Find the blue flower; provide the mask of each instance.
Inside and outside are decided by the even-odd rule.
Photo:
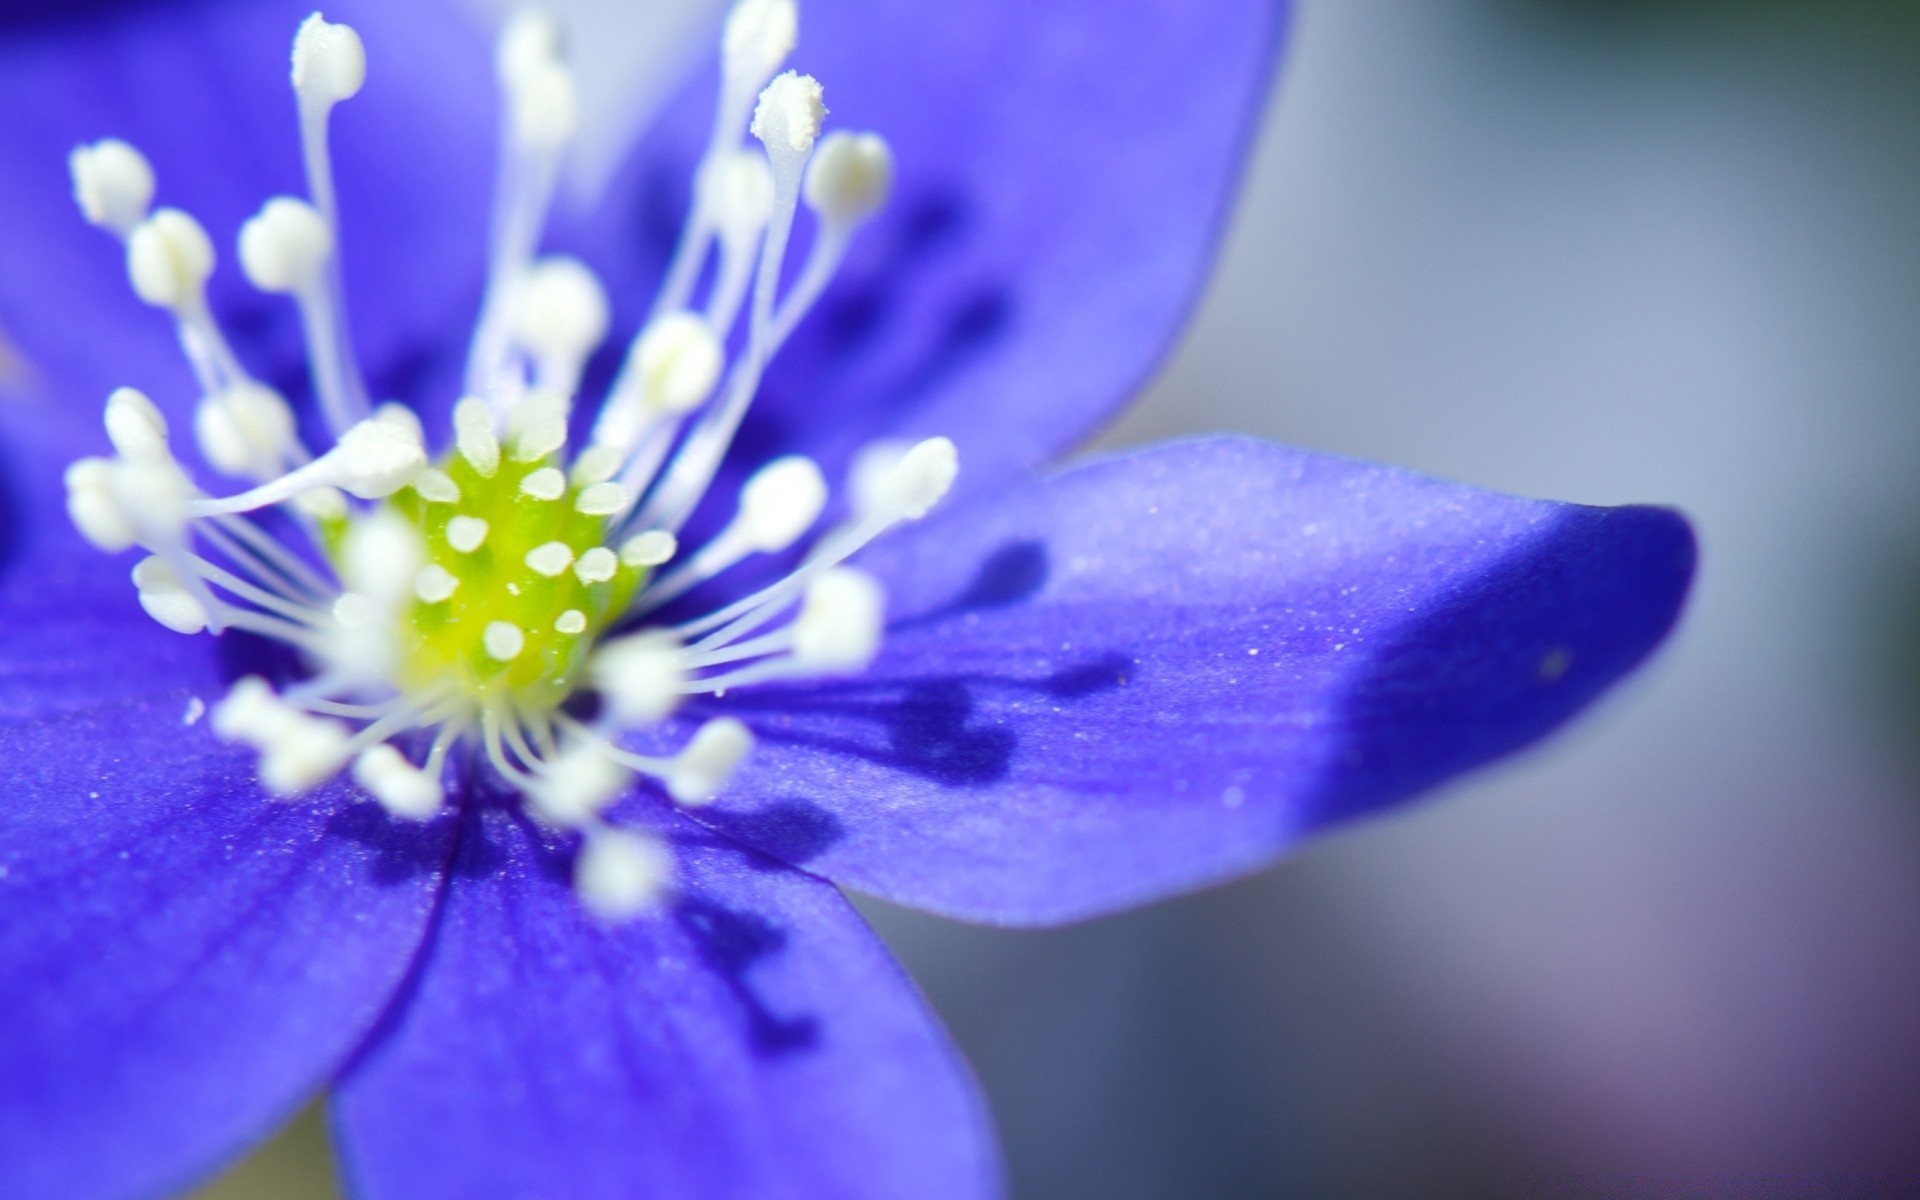
[[[1000,1186],[989,1122],[963,1066],[909,984],[833,885],[964,918],[1020,925],[1082,918],[1257,869],[1316,829],[1397,803],[1542,737],[1647,657],[1673,624],[1694,566],[1690,531],[1672,512],[1528,501],[1237,438],[1197,439],[1033,476],[1095,427],[1156,362],[1198,286],[1287,17],[1271,0],[979,0],[953,5],[807,0],[801,65],[825,84],[830,127],[883,133],[827,144],[810,76],[776,79],[753,122],[769,156],[740,158],[755,94],[783,65],[780,3],[750,0],[730,42],[731,83],[704,80],[671,109],[598,206],[549,213],[546,259],[531,256],[572,96],[546,27],[522,21],[497,59],[459,17],[430,4],[343,3],[303,34],[304,166],[284,49],[303,12],[272,1],[218,0],[16,15],[0,43],[0,321],[27,361],[3,421],[10,490],[0,615],[0,1193],[37,1198],[148,1195],[204,1177],[327,1087],[345,1176],[358,1196],[986,1196]],[[124,264],[77,220],[58,175],[74,146],[82,209],[128,245]],[[242,231],[240,271],[211,269],[200,231]],[[773,242],[798,197],[808,210],[786,274]],[[588,353],[605,329],[646,332],[634,354]],[[670,258],[719,241],[708,283]],[[754,400],[736,435],[721,413],[730,395]],[[140,568],[97,552],[139,542]],[[488,199],[504,129],[503,201]],[[559,446],[609,446],[586,467]]]

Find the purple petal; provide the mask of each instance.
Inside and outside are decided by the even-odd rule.
[[[45,527],[29,520],[29,542],[0,578],[0,913],[0,1195],[70,1198],[155,1194],[189,1185],[270,1132],[328,1078],[374,1023],[413,958],[450,848],[450,825],[402,830],[339,785],[298,803],[273,802],[254,782],[250,756],[216,742],[203,719],[189,724],[190,702],[212,703],[224,688],[215,645],[164,632],[138,610],[121,562],[34,533]]]
[[[1399,801],[1541,738],[1644,659],[1673,625],[1694,566],[1691,531],[1676,513],[1648,508],[1597,509],[1496,495],[1395,470],[1250,441],[1219,439],[1176,444],[1079,468],[886,538],[863,562],[889,583],[895,621],[880,659],[866,675],[838,685],[733,693],[717,706],[753,721],[763,741],[729,795],[703,820],[849,886],[943,913],[1006,923],[1048,923],[1107,911],[1258,868],[1313,830]]]
[[[127,283],[121,250],[108,235],[85,226],[72,200],[65,159],[73,145],[114,135],[143,149],[160,180],[156,204],[184,207],[204,223],[221,256],[209,295],[248,368],[296,398],[307,393],[304,355],[292,302],[250,290],[234,262],[239,225],[273,194],[305,195],[288,62],[293,33],[314,5],[276,0],[211,0],[193,4],[125,4],[67,19],[44,18],[0,28],[0,109],[9,115],[0,146],[0,227],[6,230],[7,266],[0,274],[0,327],[36,369],[37,378],[60,402],[91,411],[116,384],[138,385],[176,414],[197,395],[165,314],[139,303]],[[343,262],[359,346],[375,393],[408,397],[457,371],[479,281],[493,153],[490,58],[479,26],[450,5],[343,0],[325,7],[329,18],[351,22],[363,35],[370,63],[366,88],[335,112],[333,139],[342,210]]]
[[[879,435],[950,435],[961,448],[964,488],[984,489],[1079,442],[1129,398],[1174,338],[1202,282],[1284,32],[1288,6],[1275,0],[1048,0],[982,0],[950,5],[861,0],[808,0],[794,65],[824,82],[830,128],[883,132],[896,153],[896,196],[860,236],[841,276],[781,356],[741,437],[741,458],[754,463],[780,453],[804,452],[837,469],[856,445]],[[713,106],[711,78],[700,79],[666,118],[618,187],[587,252],[626,300],[649,297],[677,225]]]
[[[332,1110],[344,1171],[365,1200],[512,1195],[591,1197],[981,1197],[996,1193],[998,1173],[989,1130],[966,1070],[899,968],[832,887],[677,820],[678,895],[669,911],[613,928],[587,918],[567,883],[570,856],[497,809],[469,819],[443,914],[412,996],[341,1082]]]

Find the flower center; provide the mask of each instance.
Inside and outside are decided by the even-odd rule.
[[[259,752],[261,781],[276,794],[299,795],[344,770],[395,817],[428,820],[446,805],[443,771],[456,752],[483,762],[520,793],[530,816],[581,841],[574,874],[583,903],[609,919],[641,912],[666,887],[667,851],[655,838],[615,824],[608,810],[637,783],[684,807],[710,802],[753,743],[746,726],[727,716],[705,721],[670,758],[632,752],[623,735],[666,720],[684,699],[772,680],[860,671],[879,649],[884,605],[878,582],[842,563],[892,526],[921,517],[946,493],[958,467],[952,442],[875,443],[854,459],[841,523],[816,534],[830,491],[816,464],[797,455],[766,462],[741,487],[734,518],[698,547],[682,548],[679,535],[712,486],[770,361],[830,282],[856,229],[886,200],[891,154],[874,134],[822,134],[821,86],[781,67],[796,38],[794,0],[739,0],[726,25],[718,112],[679,249],[579,452],[567,450],[584,364],[608,331],[610,304],[584,263],[536,253],[561,154],[574,129],[574,90],[551,18],[520,14],[501,35],[496,65],[509,107],[487,277],[448,448],[431,465],[420,420],[399,404],[371,405],[351,344],[336,250],[340,224],[327,139],[331,109],[360,91],[367,64],[358,34],[314,14],[295,36],[292,75],[309,196],[272,198],[239,232],[239,263],[253,285],[294,301],[306,336],[314,398],[334,440],[318,452],[303,443],[286,399],[248,373],[205,300],[215,253],[201,224],[179,208],[152,209],[155,173],[136,149],[113,139],[75,149],[71,162],[76,197],[86,219],[122,240],[135,293],[173,316],[201,392],[192,427],[205,463],[252,486],[223,496],[205,493],[174,455],[161,407],[129,387],[110,396],[104,417],[114,456],[77,461],[67,473],[69,511],[81,532],[104,551],[145,550],[132,575],[144,609],[184,635],[237,629],[279,640],[301,653],[311,674],[280,688],[245,677],[212,710],[212,731]],[[811,535],[810,549],[792,572],[715,610],[668,627],[657,623],[662,607],[753,557],[786,551]],[[816,222],[806,260],[782,288],[782,264],[802,205]],[[581,689],[598,694],[593,707],[563,703]]]

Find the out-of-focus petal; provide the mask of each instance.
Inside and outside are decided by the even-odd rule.
[[[677,893],[663,911],[622,926],[603,926],[585,914],[568,883],[570,857],[498,809],[465,824],[452,889],[414,990],[341,1084],[332,1108],[345,1174],[359,1197],[428,1200],[505,1195],[710,1198],[728,1197],[971,1198],[996,1194],[998,1171],[990,1130],[964,1066],[898,967],[834,888],[676,819]]]

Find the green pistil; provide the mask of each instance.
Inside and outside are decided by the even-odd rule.
[[[528,464],[504,456],[492,477],[482,476],[466,459],[453,452],[438,466],[461,491],[457,503],[431,502],[409,487],[387,501],[387,508],[411,521],[422,533],[427,562],[440,566],[458,582],[450,597],[433,603],[414,597],[401,622],[400,686],[410,691],[448,685],[483,704],[510,696],[523,710],[545,711],[559,704],[575,688],[594,640],[625,607],[646,579],[647,570],[618,561],[618,546],[608,546],[618,564],[611,580],[584,583],[576,569],[583,554],[606,545],[608,517],[578,512],[579,489],[569,482],[559,499],[545,500],[525,493],[521,484],[544,467],[565,470],[564,462],[553,456]],[[507,662],[494,658],[484,645],[487,628],[501,621],[517,627],[525,637],[522,650]],[[566,544],[573,559],[556,577],[543,576],[526,563],[530,552],[553,541]],[[487,535],[478,548],[464,554],[449,541],[449,523],[462,516],[486,521]],[[559,629],[563,615],[575,611],[584,615],[584,628],[572,634]]]

